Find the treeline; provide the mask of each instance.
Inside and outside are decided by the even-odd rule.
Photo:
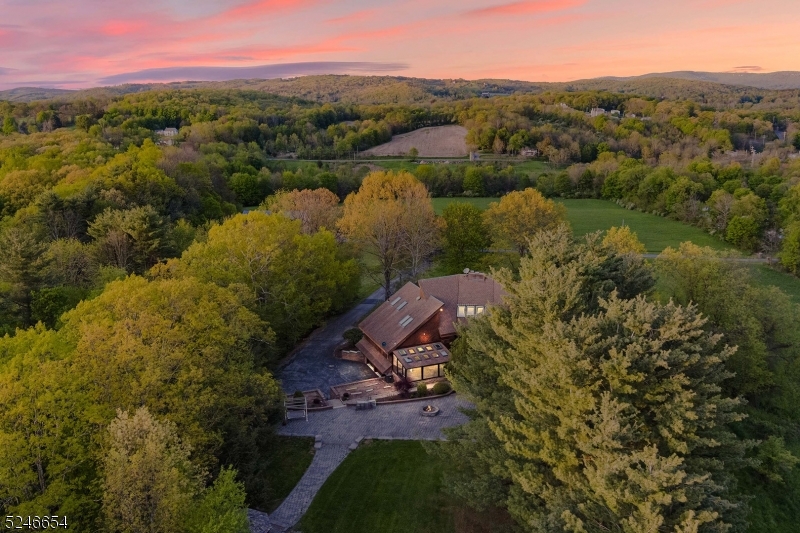
[[[122,268],[94,265],[87,245],[76,239],[56,239],[37,246],[47,249],[37,258],[35,237],[15,228],[4,231],[5,244],[20,244],[2,255],[3,281],[12,287],[1,302],[12,307],[4,327],[21,326],[0,339],[0,510],[5,515],[68,515],[71,527],[83,531],[125,531],[134,524],[140,531],[202,531],[211,522],[216,532],[243,533],[248,530],[244,506],[264,508],[275,499],[274,482],[265,471],[276,446],[272,429],[280,417],[280,389],[271,372],[277,357],[326,316],[350,306],[360,285],[359,268],[348,245],[338,243],[332,231],[278,214],[242,213],[213,226],[178,256],[146,270],[147,261],[137,265],[144,275],[128,274]],[[105,211],[97,218],[109,224],[103,250],[116,258],[126,250],[141,259],[154,250],[153,241],[138,240],[126,249],[126,220],[105,220],[113,216],[148,215],[144,207],[128,211]],[[40,270],[72,275],[58,286],[29,290]],[[22,322],[28,304],[32,319],[45,300],[55,324]],[[81,302],[62,306],[58,295],[72,296]],[[99,220],[88,227],[91,234],[98,227]]]

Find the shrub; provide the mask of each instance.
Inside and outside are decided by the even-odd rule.
[[[450,392],[451,388],[450,384],[446,382],[439,382],[434,385],[433,390],[433,394],[436,395],[446,394],[446,393]]]
[[[293,397],[296,398],[302,398],[304,395],[302,391],[298,390],[297,390],[293,393]]]
[[[314,398],[312,402],[313,405],[317,406],[321,405],[321,400],[318,398]]]
[[[417,397],[424,397],[428,395],[428,389],[426,384],[422,383],[421,383],[417,385],[416,393],[417,392]]]
[[[350,396],[350,393],[346,392],[341,396],[341,398],[344,402],[345,401],[349,400]]]
[[[343,336],[345,340],[349,341],[353,346],[357,343],[363,338],[363,334],[361,330],[357,328],[351,328],[344,332]]]

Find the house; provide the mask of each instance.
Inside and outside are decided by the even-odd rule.
[[[524,157],[535,157],[539,154],[538,150],[534,148],[530,148],[526,147],[527,148],[522,148],[520,152],[520,155]]]
[[[605,110],[601,108],[592,108],[590,112],[590,116],[593,117],[601,116],[606,114]]]
[[[173,138],[177,136],[179,132],[175,127],[171,127],[160,130],[155,131],[155,133],[159,138],[157,144],[162,145],[167,145],[172,146],[174,143]]]
[[[381,374],[394,374],[414,382],[443,376],[443,369],[450,359],[449,345],[456,337],[456,325],[485,312],[488,306],[499,304],[505,294],[501,285],[483,273],[469,271],[463,274],[419,280],[417,284],[410,282],[406,284],[358,325],[365,336],[355,345],[369,363]]]

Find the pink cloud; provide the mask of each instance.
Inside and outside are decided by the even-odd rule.
[[[377,12],[375,9],[367,9],[354,12],[341,16],[332,18],[325,20],[325,24],[347,24],[357,22],[362,22],[374,18]]]
[[[534,14],[566,10],[584,5],[589,0],[528,0],[526,1],[520,1],[471,10],[466,12],[465,15],[473,17],[481,16]]]

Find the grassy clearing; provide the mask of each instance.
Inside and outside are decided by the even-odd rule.
[[[681,242],[690,241],[700,246],[706,246],[718,250],[733,249],[730,245],[696,227],[650,214],[625,209],[611,202],[602,200],[557,200],[567,208],[567,216],[575,235],[582,235],[599,230],[606,230],[614,226],[627,225],[636,233],[649,252],[657,253],[668,247],[677,247]]]
[[[451,499],[442,491],[442,471],[444,467],[440,460],[428,455],[419,441],[374,441],[364,443],[343,462],[325,483],[300,523],[299,529],[305,533],[371,533],[379,531],[383,533],[490,533],[493,527],[504,532],[503,525],[509,524],[497,512],[479,514],[453,504]]]
[[[761,264],[752,266],[750,271],[754,281],[761,285],[772,285],[777,287],[793,299],[793,303],[800,304],[800,278],[795,277],[787,273],[776,270],[766,265]]]
[[[677,247],[681,242],[690,241],[701,246],[707,246],[718,250],[731,249],[731,246],[695,227],[651,214],[627,210],[611,202],[602,200],[582,200],[556,200],[567,208],[567,217],[575,235],[580,236],[599,230],[603,231],[615,226],[626,224],[636,233],[645,246],[648,252],[658,253],[668,246]],[[495,198],[433,198],[433,203],[435,211],[440,215],[446,205],[455,201],[466,202],[485,210],[491,202],[499,200]]]
[[[314,438],[274,436],[274,441],[269,448],[271,453],[264,458],[264,478],[270,480],[270,485],[263,499],[266,503],[267,508],[262,510],[272,513],[288,495],[299,481],[312,461],[314,453]]]

